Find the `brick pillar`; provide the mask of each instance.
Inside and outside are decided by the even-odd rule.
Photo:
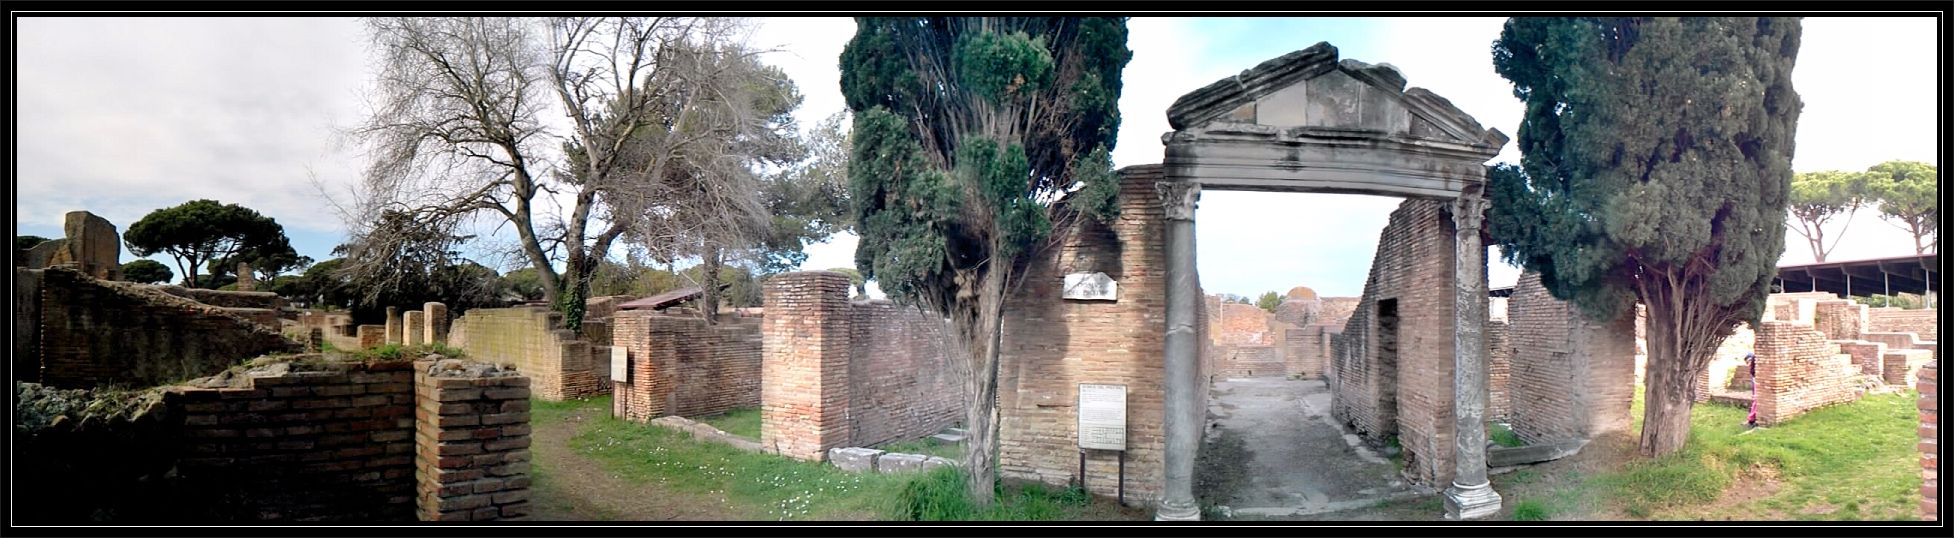
[[[415,363],[416,425],[415,441],[418,516],[422,521],[482,521],[526,519],[529,508],[529,379],[511,371],[489,366],[485,372],[475,370],[484,365],[452,360],[422,361]]]
[[[356,334],[359,344],[359,349],[373,349],[385,344],[386,327],[382,325],[359,325],[356,329]]]
[[[1921,491],[1923,497],[1921,508],[1922,519],[1932,521],[1937,520],[1937,451],[1938,437],[1937,394],[1937,358],[1921,369],[1918,376],[1920,422],[1918,447],[1922,454],[1921,460],[1923,483]]]
[[[308,332],[307,348],[307,352],[317,353],[323,350],[324,338],[324,330],[319,327],[311,327]]]
[[[252,268],[249,263],[243,262],[237,263],[237,270],[236,291],[256,291],[256,279]]]
[[[769,451],[804,460],[823,460],[829,449],[846,445],[849,431],[845,416],[849,397],[847,372],[850,344],[849,278],[842,274],[822,271],[781,274],[769,279],[764,290],[768,312],[764,320],[762,355],[762,421],[761,444]]]
[[[398,344],[402,343],[402,319],[398,307],[390,306],[385,308],[385,343],[390,344]]]
[[[425,313],[421,310],[403,312],[403,318],[402,329],[403,345],[412,346],[424,343],[425,334],[424,325]]]
[[[424,316],[426,325],[424,339],[425,343],[446,345],[448,340],[449,326],[447,307],[441,302],[428,302],[423,305]]]

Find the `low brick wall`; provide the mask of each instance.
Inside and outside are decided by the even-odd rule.
[[[486,493],[499,518],[527,510],[506,493],[527,488],[527,379],[479,362],[443,361],[464,366],[463,373],[495,372],[489,388],[478,379],[459,379],[463,387],[416,381],[416,364],[405,361],[361,362],[299,355],[231,370],[182,385],[96,398],[154,400],[132,414],[100,415],[93,404],[73,403],[92,396],[80,390],[54,395],[36,385],[19,385],[24,407],[37,409],[16,422],[17,456],[34,463],[14,477],[16,487],[28,492],[22,522],[43,523],[387,522],[416,520],[426,476],[437,478],[435,506],[450,498]],[[416,460],[444,469],[433,475],[417,474]],[[467,474],[472,469],[494,478],[498,490]],[[417,432],[433,442],[416,443]]]
[[[459,360],[415,362],[414,384],[416,388],[414,442],[416,456],[414,469],[417,515],[422,521],[469,521],[524,520],[529,512],[530,380],[514,371],[491,368],[473,368]]]
[[[285,306],[286,301],[275,293],[269,292],[235,291],[189,288],[173,285],[156,285],[151,287],[168,294],[186,298],[212,306],[234,308],[252,308],[277,310]]]
[[[697,316],[676,316],[648,310],[618,311],[609,330],[612,347],[625,349],[631,362],[628,378],[613,379],[614,416],[642,422],[669,415],[704,416],[761,404],[761,331],[758,322],[730,318],[710,327]]]
[[[1874,342],[1852,340],[1854,341],[1833,341],[1840,347],[1840,352],[1849,355],[1858,374],[1865,375],[1884,376],[1884,357],[1886,350],[1885,344]]]
[[[1601,322],[1589,320],[1574,304],[1553,298],[1543,286],[1537,273],[1523,272],[1509,300],[1508,312],[1513,350],[1507,387],[1512,430],[1521,438],[1536,444],[1590,438],[1605,432],[1625,430],[1629,427],[1635,354],[1633,316],[1624,310],[1616,320]]]
[[[1218,344],[1216,348],[1218,355],[1215,366],[1215,375],[1220,378],[1280,377],[1286,376],[1287,368],[1281,356],[1279,348],[1267,345],[1224,345]]]
[[[1916,349],[1912,350],[1892,350],[1885,352],[1882,356],[1882,381],[1889,385],[1909,387],[1913,386],[1917,380],[1918,372],[1927,365],[1933,363],[1934,353],[1927,350]]]
[[[610,353],[607,346],[596,348],[567,329],[561,329],[561,315],[539,306],[495,309],[473,309],[454,322],[449,337],[452,345],[464,349],[470,358],[487,362],[513,364],[534,382],[531,388],[537,398],[554,401],[587,397],[608,392]]]
[[[1919,400],[1918,405],[1920,421],[1918,449],[1921,453],[1922,478],[1923,476],[1921,515],[1924,520],[1937,520],[1938,439],[1937,359],[1922,368],[1919,377]]]
[[[157,291],[154,286],[98,280],[71,269],[51,268],[41,272],[38,333],[39,361],[23,379],[63,388],[89,387],[112,383],[142,387],[170,381],[214,374],[246,359],[268,353],[298,352],[303,346],[270,328],[220,308]]]
[[[1910,332],[1918,334],[1922,340],[1937,341],[1938,324],[1937,309],[1872,308],[1868,311],[1869,325],[1867,330],[1878,332]]]
[[[1820,407],[1852,401],[1859,395],[1848,379],[1857,372],[1850,355],[1840,353],[1838,347],[1810,324],[1765,320],[1756,332],[1757,373],[1754,382],[1757,386],[1756,406],[1759,424],[1774,425]]]
[[[1865,331],[1870,324],[1867,306],[1848,300],[1836,299],[1815,302],[1814,327],[1822,334],[1833,340],[1848,340],[1857,339],[1860,333]]]

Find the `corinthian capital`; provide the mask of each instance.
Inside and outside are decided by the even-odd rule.
[[[1158,181],[1155,185],[1167,218],[1174,220],[1193,220],[1200,193],[1200,184],[1190,181]]]
[[[1463,194],[1452,202],[1452,212],[1456,230],[1463,231],[1480,229],[1483,223],[1487,202],[1483,196],[1468,193]]]

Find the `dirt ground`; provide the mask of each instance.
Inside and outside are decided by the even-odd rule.
[[[1330,393],[1324,381],[1264,377],[1215,381],[1211,395],[1209,413],[1213,443],[1232,444],[1239,441],[1245,457],[1212,458],[1204,471],[1242,476],[1225,487],[1210,490],[1210,503],[1228,507],[1224,512],[1234,519],[1293,519],[1377,506],[1382,503],[1416,497],[1418,493],[1404,483],[1389,460],[1356,442],[1355,436],[1346,435],[1329,419]]]
[[[578,454],[569,446],[570,440],[586,422],[588,411],[580,410],[570,413],[566,420],[552,423],[532,422],[532,521],[703,521],[741,519],[725,498],[670,490],[654,484],[628,482],[606,472],[602,465]]]

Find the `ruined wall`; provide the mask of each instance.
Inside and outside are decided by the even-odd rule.
[[[1849,300],[1835,299],[1814,302],[1814,327],[1831,340],[1855,340],[1869,326],[1867,306]]]
[[[40,323],[41,285],[43,270],[15,267],[14,272],[13,304],[14,324],[12,355],[10,363],[13,379],[31,381],[39,378],[40,362],[40,332],[38,328]]]
[[[1520,438],[1536,443],[1590,438],[1605,432],[1626,429],[1630,423],[1629,410],[1632,398],[1635,354],[1633,316],[1626,312],[1609,322],[1595,322],[1585,317],[1574,304],[1554,299],[1542,285],[1537,273],[1523,271],[1508,302],[1508,318],[1511,325],[1512,356],[1508,386],[1511,428]]]
[[[1510,335],[1511,329],[1509,321],[1503,320],[1488,321],[1484,330],[1486,342],[1489,392],[1489,398],[1485,412],[1488,420],[1505,421],[1511,417],[1511,367],[1515,351]]]
[[[1937,520],[1938,442],[1937,358],[1920,372],[1918,409],[1920,424],[1918,431],[1920,441],[1917,445],[1921,453],[1921,464],[1923,477],[1921,515],[1924,520]]]
[[[464,349],[471,358],[487,362],[513,364],[532,380],[531,390],[537,398],[555,401],[582,398],[603,393],[608,376],[609,351],[603,350],[603,357],[594,357],[592,346],[567,329],[561,329],[561,315],[539,306],[495,309],[472,309],[453,323],[450,335],[451,345]]]
[[[649,310],[620,311],[612,319],[611,346],[625,348],[631,362],[628,379],[613,379],[614,416],[642,422],[667,415],[704,416],[761,405],[762,343],[759,320],[722,319],[719,325],[709,326],[698,316],[676,316]]]
[[[850,446],[868,446],[929,436],[965,419],[968,402],[966,386],[943,347],[947,321],[912,307],[899,306],[885,300],[850,303],[851,336],[848,379],[849,391]]]
[[[154,288],[165,293],[186,298],[212,306],[231,308],[248,308],[276,310],[286,305],[286,301],[275,293],[267,292],[228,291],[185,287],[173,285],[155,285]]]
[[[1829,342],[1823,334],[1809,324],[1771,320],[1763,322],[1756,332],[1757,375],[1754,381],[1757,385],[1756,407],[1760,424],[1773,425],[1819,407],[1851,401],[1856,398],[1855,387],[1847,381],[1856,371],[1849,355],[1840,354],[1837,345]]]
[[[1354,314],[1362,299],[1361,297],[1324,297],[1319,299],[1320,303],[1317,323],[1332,325],[1336,327],[1343,327]]]
[[[1254,305],[1237,303],[1221,303],[1217,301],[1209,301],[1210,306],[1216,307],[1211,313],[1209,323],[1213,341],[1220,345],[1240,346],[1245,345],[1251,346],[1268,345],[1275,343],[1275,336],[1269,328],[1270,313]]]
[[[452,360],[415,362],[414,485],[416,514],[421,521],[475,521],[526,520],[529,512],[530,380],[515,372]]]
[[[1920,335],[1922,340],[1937,341],[1937,328],[1938,324],[1937,309],[1923,309],[1873,308],[1868,311],[1869,322],[1868,331],[1877,332],[1912,332]]]
[[[1125,497],[1136,502],[1152,502],[1160,496],[1164,462],[1163,365],[1166,300],[1165,218],[1154,183],[1162,179],[1160,166],[1150,165],[1123,169],[1119,197],[1121,215],[1108,225],[1087,221],[1069,229],[1055,230],[1057,244],[1033,260],[1004,317],[1000,374],[1000,469],[1003,476],[1061,485],[1076,480],[1080,465],[1076,429],[1078,384],[1121,384],[1127,387],[1127,449],[1125,471]],[[1061,299],[1063,275],[1075,272],[1103,272],[1118,282],[1118,301],[1082,301]],[[1086,484],[1094,494],[1113,495],[1117,489],[1118,454],[1110,451],[1089,451]],[[1204,349],[1211,345],[1212,335],[1197,334],[1196,339]],[[1205,318],[1196,323],[1198,333],[1207,333],[1209,322]]]
[[[218,308],[158,292],[148,286],[94,279],[68,268],[51,268],[41,273],[39,340],[40,356],[38,371],[25,378],[58,387],[70,388],[119,383],[140,387],[212,374],[249,358],[269,353],[301,351],[301,344],[259,324]]]
[[[1395,435],[1404,449],[1406,474],[1417,481],[1441,485],[1453,475],[1453,383],[1455,294],[1454,231],[1450,215],[1439,201],[1406,199],[1392,214],[1381,236],[1362,297],[1335,343],[1332,415],[1373,445],[1382,445]],[[1377,327],[1380,302],[1395,301],[1398,322],[1395,337]],[[1382,360],[1380,350],[1396,349],[1396,361]]]
[[[824,460],[829,449],[845,446],[852,431],[845,412],[851,396],[848,364],[851,316],[847,300],[852,281],[840,273],[816,271],[775,275],[765,284],[763,292],[768,314],[763,320],[762,373],[762,422],[760,443],[765,451],[805,460]]]

